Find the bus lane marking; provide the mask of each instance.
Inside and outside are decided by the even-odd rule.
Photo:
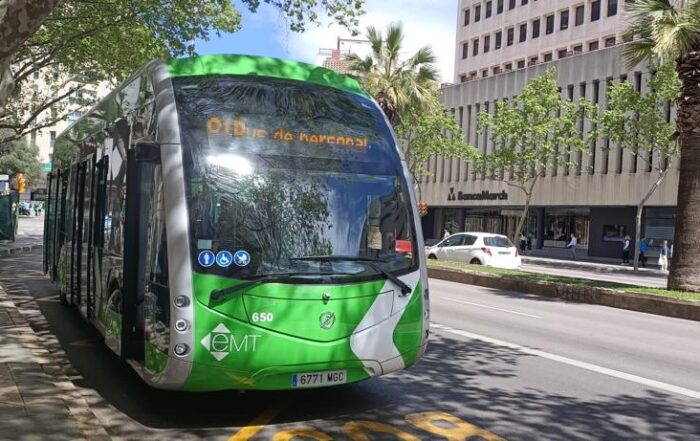
[[[504,347],[521,352],[583,369],[586,370],[650,387],[700,400],[700,391],[690,389],[655,380],[581,361],[539,350],[493,338],[437,324],[430,324],[436,329],[440,329],[450,333]]]
[[[266,409],[238,431],[230,437],[228,441],[247,441],[258,433],[277,416],[286,407],[286,403],[280,405],[271,407]]]
[[[520,312],[515,311],[486,305],[453,298],[449,297],[444,297],[444,299],[452,301],[458,303],[466,304],[489,309],[495,310],[512,314],[520,315],[537,319],[541,319],[542,317]]]

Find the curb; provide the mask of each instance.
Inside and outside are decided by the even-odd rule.
[[[562,260],[557,259],[541,260],[538,258],[522,257],[522,262],[526,264],[537,266],[549,266],[556,265],[562,268],[575,270],[582,269],[592,270],[598,273],[610,273],[629,274],[637,276],[652,277],[666,276],[667,275],[659,270],[656,264],[646,268],[640,268],[640,271],[634,272],[632,267],[616,265],[607,263],[599,263],[595,262]]]
[[[604,288],[560,284],[548,282],[527,282],[516,278],[466,272],[452,269],[436,268],[428,268],[428,277],[454,282],[528,294],[532,294],[562,299],[574,302],[593,304],[682,319],[700,321],[700,302],[658,297],[641,294],[627,293]]]
[[[26,252],[30,252],[42,248],[44,244],[34,244],[19,246],[12,248],[0,248],[0,257],[18,254]]]

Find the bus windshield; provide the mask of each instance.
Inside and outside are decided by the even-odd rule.
[[[375,104],[361,96],[304,82],[248,76],[205,76],[173,79],[183,144],[188,197],[190,202],[192,255],[197,271],[242,279],[280,275],[309,282],[375,278],[382,273],[401,274],[417,268],[415,230],[406,179],[392,135],[381,112]]]

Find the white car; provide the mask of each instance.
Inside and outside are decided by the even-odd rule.
[[[506,236],[488,233],[481,233],[465,232],[452,235],[426,250],[428,259],[453,261],[511,269],[521,267],[521,257],[518,250]]]

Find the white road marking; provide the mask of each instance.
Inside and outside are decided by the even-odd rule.
[[[442,297],[443,299],[453,301],[459,303],[467,304],[479,307],[495,310],[523,316],[539,319],[543,317],[533,315],[505,309],[495,307],[486,305],[453,298],[449,297]]]
[[[700,392],[682,387],[662,382],[611,369],[585,362],[534,349],[505,341],[448,327],[442,325],[431,323],[431,327],[468,338],[479,340],[496,345],[519,351],[527,354],[536,356],[577,367],[594,372],[629,381],[673,393],[697,399],[700,399]]]

